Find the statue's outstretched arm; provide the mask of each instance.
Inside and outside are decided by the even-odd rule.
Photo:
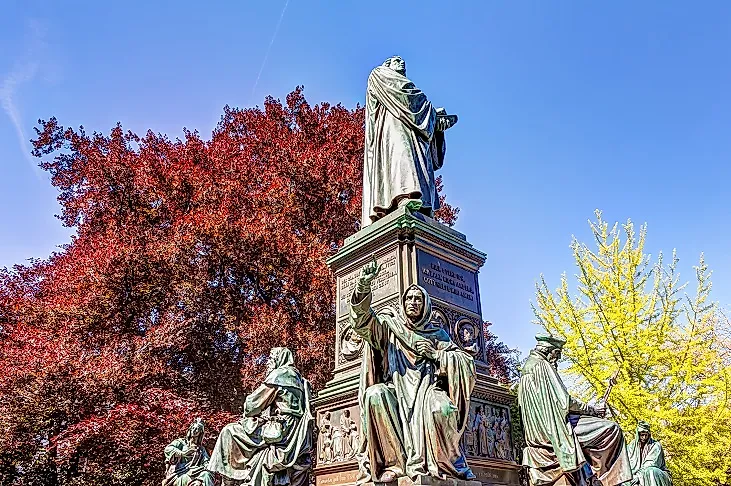
[[[569,411],[576,413],[580,415],[585,415],[601,417],[603,415],[596,408],[581,401],[577,399],[572,396],[569,396]]]
[[[377,349],[382,349],[385,335],[385,331],[381,325],[375,312],[371,307],[371,301],[372,297],[371,286],[372,281],[376,278],[381,269],[381,265],[377,264],[375,256],[362,270],[350,301],[350,323],[354,332],[361,336],[369,345]]]

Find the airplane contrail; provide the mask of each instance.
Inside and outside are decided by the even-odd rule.
[[[269,56],[270,51],[278,33],[280,27],[288,5],[289,1],[290,0],[286,0],[278,21],[274,32],[270,42],[268,46],[261,66],[253,86],[251,92],[249,103],[250,104],[259,81],[266,63]]]

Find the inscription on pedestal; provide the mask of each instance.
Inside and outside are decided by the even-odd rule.
[[[358,470],[357,468],[353,470],[333,473],[317,475],[315,482],[316,486],[350,485],[355,484],[358,474]]]
[[[472,470],[478,480],[485,484],[519,484],[518,471],[514,469],[505,469],[489,468],[478,466],[472,466]]]
[[[372,282],[371,287],[373,295],[373,302],[375,303],[385,298],[398,293],[398,265],[396,252],[392,252],[384,256],[378,257],[378,263],[382,265],[381,270],[376,280]],[[338,290],[338,295],[337,318],[347,314],[349,309],[348,303],[361,271],[360,267],[336,279],[337,280]]]
[[[479,313],[479,306],[477,294],[477,275],[473,272],[454,265],[424,251],[418,250],[417,254],[418,274],[418,283],[427,290],[431,296],[438,298],[444,301],[474,312]]]

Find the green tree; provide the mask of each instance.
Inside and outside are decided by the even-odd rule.
[[[632,222],[610,227],[596,210],[596,222],[589,222],[595,241],[595,250],[574,238],[571,245],[577,268],[577,294],[571,294],[566,274],[562,275],[560,286],[552,293],[542,275],[537,286],[536,303],[533,307],[538,323],[548,331],[567,340],[564,355],[568,362],[565,370],[574,393],[587,400],[603,395],[611,375],[619,370],[618,382],[608,401],[616,419],[630,436],[639,419],[652,423],[653,435],[663,443],[675,486],[729,484],[731,468],[731,398],[730,353],[728,337],[729,323],[716,302],[710,301],[711,273],[702,256],[694,271],[697,283],[694,295],[687,295],[678,275],[676,254],[666,263],[661,252],[654,263],[645,251],[646,225],[641,226],[638,235]]]

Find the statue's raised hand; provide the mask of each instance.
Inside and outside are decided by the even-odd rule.
[[[372,281],[377,277],[380,272],[382,264],[380,265],[378,264],[374,255],[371,261],[366,264],[361,271],[359,282],[359,290],[369,290]]]

